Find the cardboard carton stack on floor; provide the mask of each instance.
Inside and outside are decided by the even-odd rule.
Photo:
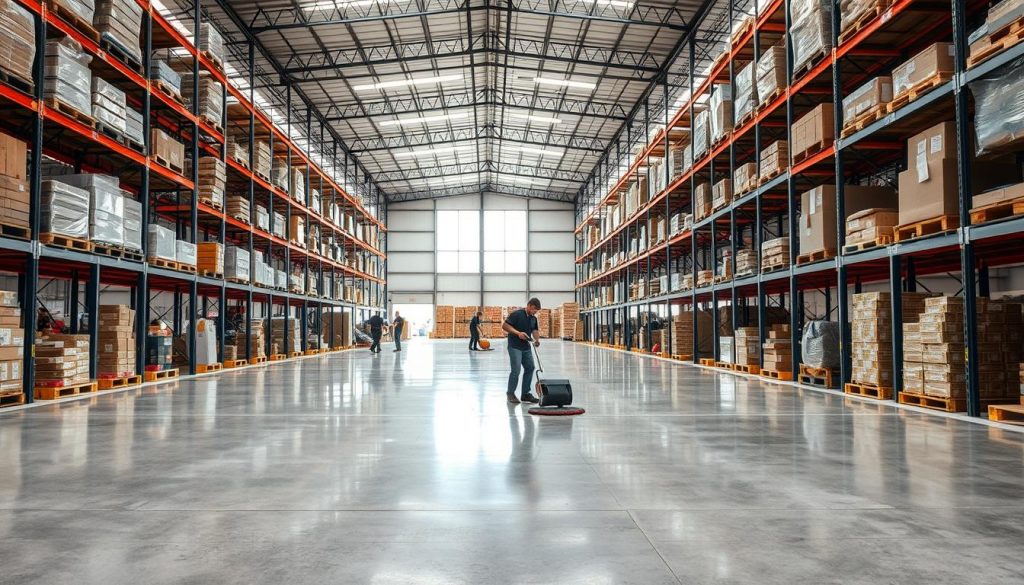
[[[552,308],[551,315],[551,338],[560,338],[561,334],[562,320],[562,312],[561,307]]]
[[[135,322],[136,315],[135,311],[125,305],[100,305],[99,310],[98,333],[98,345],[97,352],[98,356],[97,377],[125,377],[134,375],[136,367]]]
[[[88,381],[90,356],[89,335],[63,335],[51,334],[39,339],[35,345],[35,385],[42,387],[62,387]]]
[[[347,311],[336,311],[323,314],[323,321],[322,334],[325,339],[331,340],[329,344],[332,347],[347,347],[352,345],[352,328],[351,313]],[[333,320],[333,338],[331,332],[332,322]],[[411,329],[406,326],[406,330]]]
[[[501,326],[504,320],[503,316],[504,312],[502,306],[485,306],[482,310],[483,314],[482,319],[484,323],[482,327],[483,333],[485,337],[499,337],[502,335]],[[472,319],[472,315],[470,315],[470,320]]]
[[[889,293],[879,292],[853,294],[852,331],[852,379],[854,383],[885,388],[892,388],[893,355],[892,348],[892,301]],[[929,295],[922,293],[902,293],[902,314],[904,324],[916,323],[924,309],[925,300]]]
[[[537,315],[539,329],[541,337],[546,338],[551,337],[551,322],[552,318],[551,313],[552,313],[551,309],[544,308],[539,311]]]
[[[455,307],[448,305],[437,305],[435,308],[433,332],[432,337],[442,339],[452,338],[454,334],[454,315]]]
[[[23,375],[24,330],[22,326],[22,317],[18,302],[18,296],[16,292],[10,291],[0,291],[0,395],[21,392],[23,387],[22,379]]]
[[[580,309],[578,303],[563,303],[560,308],[561,314],[560,337],[563,339],[578,340],[582,340],[582,322],[580,319]]]
[[[301,344],[300,321],[296,318],[272,317],[270,320],[270,326],[271,342],[278,347],[278,352],[286,354],[301,351]],[[284,338],[287,332],[287,340]]]
[[[734,355],[735,359],[734,363],[738,365],[753,366],[760,366],[760,360],[761,342],[760,340],[758,327],[740,327],[735,329],[734,336],[735,350]]]
[[[771,325],[768,331],[768,339],[763,342],[763,358],[762,369],[778,372],[792,372],[792,343],[790,326],[783,324]]]
[[[6,134],[0,132],[0,223],[6,225],[20,228],[29,229],[29,215],[30,207],[27,180],[27,144],[23,141]]]
[[[454,317],[453,336],[456,338],[469,338],[469,323],[473,316],[478,311],[478,307],[462,306],[456,306],[454,309]]]
[[[266,358],[266,336],[264,322],[262,319],[253,319],[251,326],[251,336],[249,340],[249,359]],[[246,339],[243,330],[240,335],[236,335],[235,340],[235,353],[238,359],[246,359]],[[225,354],[225,359],[233,359],[229,357]]]

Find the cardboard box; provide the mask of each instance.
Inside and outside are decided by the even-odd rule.
[[[791,131],[791,146],[793,156],[809,152],[816,152],[834,142],[834,109],[832,103],[822,103],[806,114],[793,124]]]
[[[959,203],[958,188],[958,172],[956,160],[947,160],[921,161],[918,167],[901,172],[898,177],[899,191],[899,224],[903,225],[934,218],[943,215],[957,215]]]
[[[974,196],[972,200],[973,208],[978,208],[1006,201],[1010,201],[1024,197],[1024,183],[1019,183],[999,188]]]
[[[893,86],[891,77],[880,76],[863,85],[843,99],[843,120],[847,125],[854,121],[861,115],[869,111],[892,101],[893,95]]]
[[[821,250],[835,250],[837,245],[836,222],[836,196],[835,187],[831,185],[823,185],[801,194],[801,211],[799,232],[800,252],[805,253]],[[891,189],[884,187],[845,185],[844,190],[844,207],[846,215],[844,221],[851,215],[869,208],[882,208],[890,206],[895,197]]]
[[[937,76],[950,77],[954,70],[953,45],[949,43],[935,43],[892,71],[893,95],[898,97],[909,91],[916,85]]]

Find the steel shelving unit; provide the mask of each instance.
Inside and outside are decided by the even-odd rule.
[[[718,359],[718,307],[729,307],[733,326],[745,326],[743,306],[755,303],[762,342],[765,338],[765,308],[773,304],[789,308],[792,331],[793,371],[798,371],[805,294],[817,294],[824,301],[824,317],[840,322],[845,348],[850,343],[849,296],[868,284],[887,284],[894,305],[893,355],[903,355],[899,295],[916,289],[918,276],[958,273],[965,302],[965,348],[968,366],[968,414],[981,415],[978,381],[975,298],[989,293],[988,270],[1024,261],[1024,216],[978,225],[970,225],[973,111],[969,83],[1004,69],[1024,57],[1024,42],[973,68],[966,70],[967,18],[982,12],[985,2],[897,0],[856,33],[839,43],[839,9],[833,12],[832,48],[819,63],[794,74],[792,44],[787,42],[787,89],[733,131],[683,174],[673,178],[666,164],[666,188],[650,195],[649,201],[594,245],[588,245],[583,235],[646,169],[648,157],[667,152],[672,128],[687,128],[713,83],[731,83],[741,64],[759,57],[765,48],[788,36],[790,0],[761,3],[752,27],[716,31],[732,37],[701,83],[695,87],[698,40],[688,35],[688,58],[683,60],[690,92],[686,104],[665,122],[606,191],[600,184],[623,151],[617,142],[581,194],[577,207],[577,300],[582,305],[588,340],[602,340],[631,349],[630,323],[640,323],[641,312],[661,309],[670,321],[673,306],[711,310],[714,317],[714,357]],[[845,228],[842,193],[844,184],[885,176],[905,166],[906,139],[944,120],[956,120],[958,131],[957,155],[960,199],[959,229],[768,272],[760,272],[760,243],[768,237],[788,236],[791,260],[800,253],[797,224],[801,193],[817,185],[832,184],[837,189],[837,250],[843,251]],[[952,79],[897,110],[789,167],[779,176],[743,195],[681,233],[675,234],[599,274],[585,269],[601,251],[626,249],[631,237],[644,227],[651,234],[652,219],[682,211],[693,213],[693,194],[697,184],[729,178],[740,163],[758,162],[760,150],[778,138],[789,141],[792,123],[818,103],[831,101],[835,111],[835,136],[842,134],[842,98],[873,77],[890,73],[895,66],[935,42],[953,42],[957,67]],[[727,249],[734,263],[737,248],[748,241],[758,258],[758,271],[748,276],[628,301],[629,284],[638,276],[646,279],[666,273],[714,269]],[[623,301],[612,303],[598,300],[598,286],[613,286]],[[728,0],[729,22],[753,3]],[[845,352],[841,381],[850,381],[850,352]],[[894,397],[902,384],[897,358]],[[667,74],[659,81],[669,93]]]
[[[253,307],[261,307],[261,319],[277,315],[303,320],[301,349],[309,347],[306,333],[310,327],[319,332],[322,312],[351,311],[354,321],[384,306],[386,295],[384,244],[387,230],[378,215],[386,209],[383,195],[364,173],[361,197],[377,212],[372,212],[338,182],[338,176],[361,178],[348,168],[351,157],[340,140],[326,138],[322,122],[315,126],[307,107],[303,128],[305,143],[319,151],[319,162],[297,145],[291,131],[299,128],[289,88],[283,123],[276,123],[256,105],[256,74],[253,61],[257,47],[252,39],[248,44],[249,64],[233,64],[244,75],[247,91],[235,86],[212,56],[196,48],[186,35],[146,0],[138,0],[144,14],[141,35],[142,63],[128,63],[36,0],[16,0],[35,17],[36,56],[32,89],[0,83],[0,107],[4,112],[2,130],[29,143],[30,241],[0,236],[0,269],[17,275],[25,328],[24,385],[27,402],[33,401],[35,320],[39,279],[67,280],[72,330],[78,331],[78,310],[84,282],[84,313],[96,316],[102,287],[115,287],[128,291],[137,314],[137,372],[144,370],[144,344],[152,299],[162,293],[171,294],[174,331],[209,311],[217,313],[220,353],[224,347],[225,318],[229,303],[246,308],[246,355],[252,333]],[[191,242],[214,241],[260,251],[289,273],[300,268],[304,285],[312,279],[319,294],[303,294],[168,269],[137,260],[40,244],[40,207],[44,160],[65,163],[77,171],[113,174],[141,202],[145,227],[157,221],[174,227],[178,238]],[[66,36],[75,39],[92,58],[91,70],[126,92],[129,103],[142,112],[145,142],[142,152],[47,104],[43,95],[45,41]],[[233,127],[253,139],[258,136],[269,140],[273,156],[285,161],[289,177],[293,168],[302,172],[306,194],[315,188],[374,237],[361,239],[253,172],[253,151],[246,162],[227,157],[227,131]],[[198,164],[186,165],[183,173],[159,164],[149,156],[150,128],[157,125],[185,144],[187,160],[209,155],[222,159],[228,170],[228,193],[248,196],[252,221],[244,222],[198,200]],[[149,82],[153,50],[171,50],[191,61],[192,73],[207,72],[224,86],[223,117],[219,125],[200,116]],[[289,219],[296,215],[343,245],[343,252],[364,256],[363,270],[305,247],[307,243],[290,238]],[[284,238],[254,226],[256,204],[265,204],[273,221],[275,209],[285,217]],[[206,19],[200,4],[195,2],[187,20],[192,38],[199,38],[200,23]],[[189,326],[190,373],[195,373],[195,331]],[[338,285],[360,291],[361,302],[344,297]],[[97,340],[96,319],[89,319],[88,333]],[[197,105],[200,88],[196,82],[190,102]],[[143,237],[142,259],[147,257],[147,240]]]

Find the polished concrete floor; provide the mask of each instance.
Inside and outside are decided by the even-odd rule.
[[[462,342],[414,341],[400,354],[344,353],[0,414],[0,583],[81,584],[449,584],[520,583],[641,584],[1024,584],[1024,434],[569,343],[545,342],[542,354],[550,372],[571,377],[583,417],[555,420],[534,418],[505,402],[506,356],[503,350],[469,355]]]

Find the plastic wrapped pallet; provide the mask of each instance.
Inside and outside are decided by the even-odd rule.
[[[57,234],[73,238],[88,239],[89,225],[90,193],[85,190],[56,180],[44,180],[42,184],[42,232],[47,233]]]
[[[255,223],[256,227],[264,231],[269,232],[270,228],[270,218],[269,213],[266,207],[258,204],[255,211]]]
[[[95,120],[122,134],[126,133],[127,128],[126,97],[124,92],[103,79],[98,77],[92,77],[92,115]]]
[[[95,27],[105,40],[112,42],[134,61],[141,64],[142,60],[142,52],[140,46],[140,40],[143,10],[141,5],[136,0],[97,0],[95,16],[93,20]]]
[[[284,214],[276,211],[273,214],[272,234],[280,238],[286,238],[286,233],[287,225]]]
[[[710,114],[708,110],[702,110],[695,115],[692,151],[694,161],[699,160],[707,153],[710,147],[711,138],[710,129]]]
[[[884,8],[890,4],[890,0],[842,0],[838,2],[840,9],[840,33],[845,32],[867,13],[875,11],[876,8]]]
[[[150,258],[155,258],[172,261],[176,261],[176,252],[177,254],[175,233],[171,230],[158,225],[150,225],[147,228],[148,238],[147,253]]]
[[[891,102],[893,97],[893,88],[892,79],[887,76],[880,76],[866,83],[851,93],[843,99],[843,120],[847,125],[863,114]]]
[[[151,64],[150,80],[160,83],[164,90],[168,91],[173,95],[182,98],[181,78],[181,74],[175,70],[167,61],[160,59],[154,59]]]
[[[219,82],[215,80],[208,71],[199,71],[199,92],[198,101],[193,109],[193,98],[195,74],[189,73],[182,74],[181,89],[186,106],[192,108],[195,114],[210,123],[219,126],[223,124],[223,112],[224,88]]]
[[[52,0],[54,4],[74,14],[77,18],[86,23],[92,23],[94,15],[96,11],[93,0]]]
[[[894,97],[899,97],[904,95],[920,84],[927,85],[936,79],[947,80],[951,78],[955,69],[954,58],[954,52],[952,43],[935,43],[894,69],[892,73],[892,93]]]
[[[306,204],[305,175],[300,169],[294,168],[291,171],[289,185],[289,192],[295,200],[303,204]]]
[[[226,198],[226,202],[225,211],[227,215],[247,224],[251,221],[249,200],[245,197],[238,195],[231,195]]]
[[[142,115],[131,106],[125,108],[126,115],[125,120],[125,133],[128,138],[139,145],[145,145],[145,139]]]
[[[757,86],[755,82],[755,70],[758,65],[754,62],[750,62],[741,68],[735,77],[735,100],[734,105],[735,115],[735,119],[737,123],[749,115],[752,114],[758,102]]]
[[[734,124],[732,87],[727,83],[715,83],[709,100],[710,122],[710,139],[713,144],[733,130]]]
[[[786,51],[784,46],[780,44],[771,47],[764,51],[757,62],[756,83],[757,99],[759,104],[772,97],[775,92],[780,91],[786,87]]]
[[[90,201],[89,210],[89,227],[90,239],[98,243],[116,246],[124,246],[124,205],[118,178],[110,176],[97,174],[78,174],[55,177],[60,181],[85,190],[89,193]]]
[[[250,279],[251,266],[250,261],[250,255],[248,251],[239,247],[228,245],[224,251],[224,272],[225,278],[240,280],[247,283]]]
[[[122,191],[124,210],[123,222],[124,224],[124,247],[129,250],[138,251],[142,250],[143,225],[142,216],[142,207],[141,203],[132,197],[130,193]]]
[[[289,190],[289,179],[287,162],[282,159],[275,158],[272,163],[272,167],[270,173],[271,183],[286,192]]]
[[[199,40],[198,47],[201,51],[205,52],[222,66],[225,61],[225,55],[223,37],[216,27],[208,22],[201,22],[200,27]]]
[[[840,329],[838,323],[830,321],[809,321],[804,326],[801,343],[802,355],[802,363],[814,368],[824,368],[835,369],[839,368],[841,360],[840,347]]]
[[[974,123],[975,127],[977,155],[1008,149],[1018,144],[1024,136],[1024,102],[1019,97],[1024,94],[1024,58],[1020,58],[989,75],[971,83],[969,87],[974,97],[975,107]]]
[[[177,262],[191,266],[195,266],[197,263],[197,246],[193,243],[181,240],[175,240],[175,259]]]
[[[13,0],[0,0],[0,29],[6,34],[0,35],[0,69],[20,79],[26,83],[30,83],[33,78],[32,70],[35,57],[35,27],[33,15]]]
[[[64,37],[59,40],[48,40],[46,46],[44,93],[44,98],[57,101],[76,110],[83,115],[91,117],[91,105],[90,92],[92,75],[88,65],[92,59],[83,49],[80,43],[69,37]]]
[[[831,0],[795,0],[791,5],[791,20],[790,41],[792,45],[794,71],[798,72],[816,57],[828,52],[832,46]]]
[[[288,286],[288,273],[284,271],[279,269],[275,269],[275,273],[274,284],[276,288],[282,289],[286,289]]]

